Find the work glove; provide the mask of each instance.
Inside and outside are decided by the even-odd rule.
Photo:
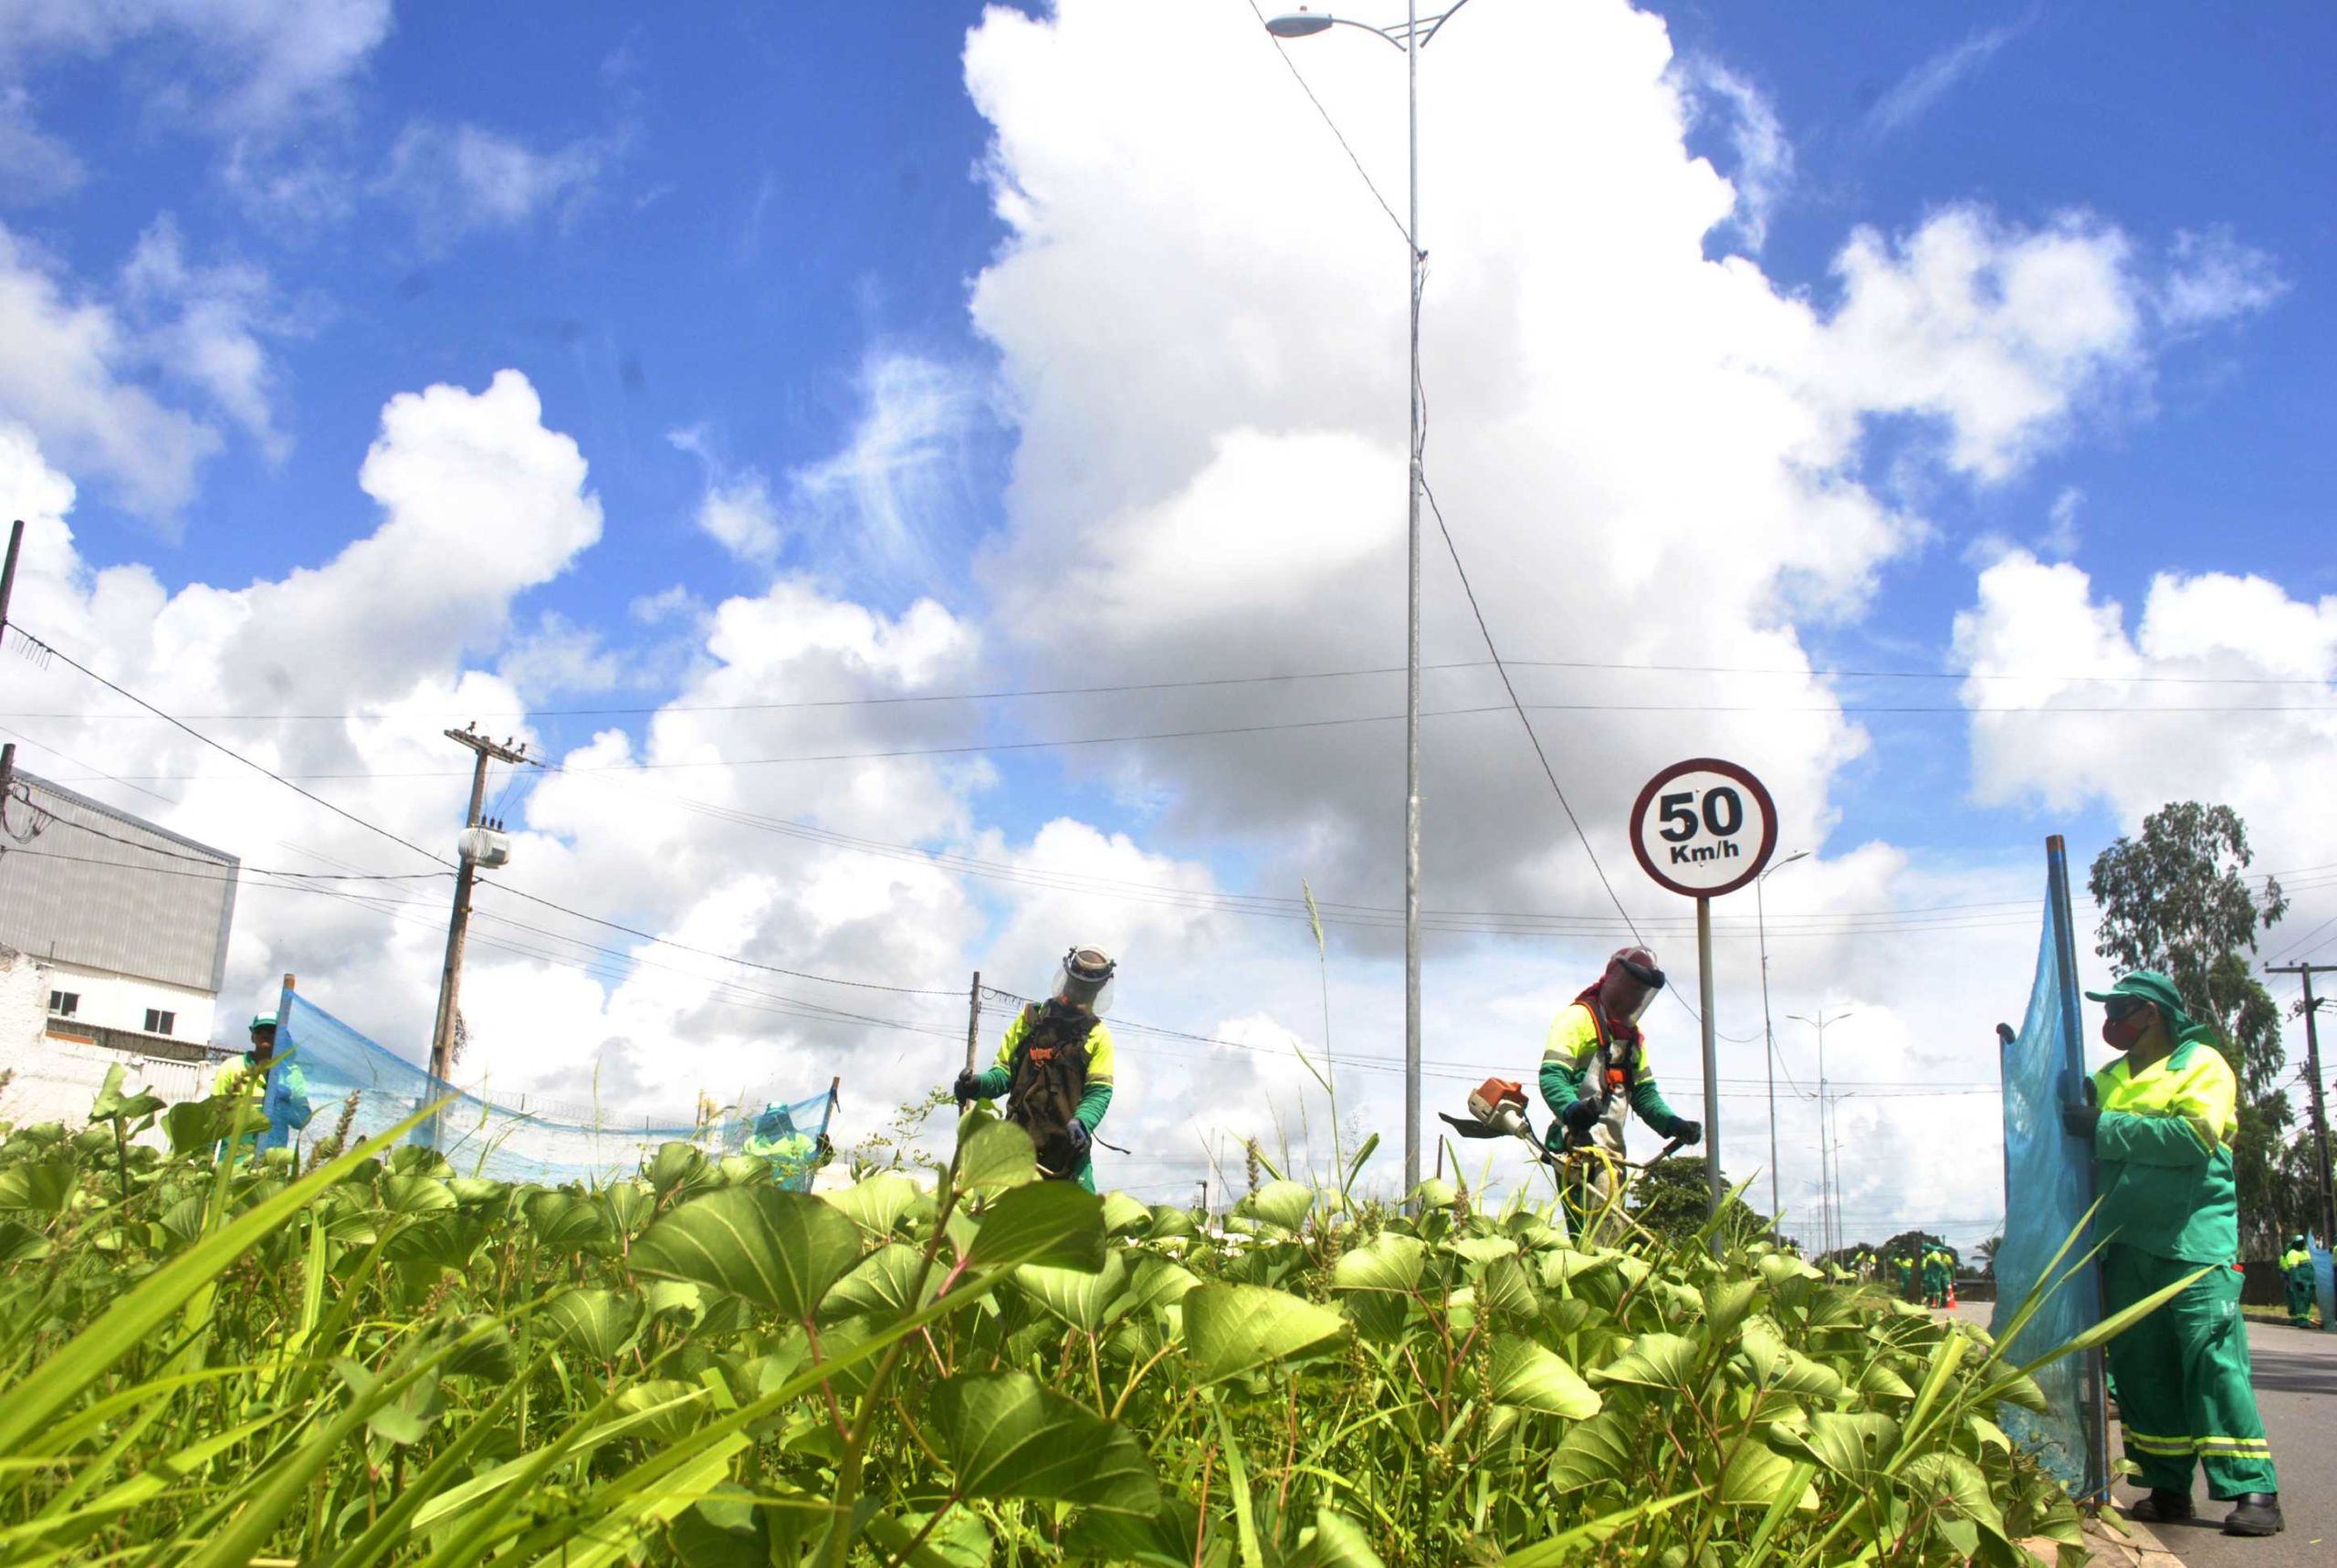
[[[953,1085],[954,1097],[960,1107],[980,1097],[978,1075],[970,1070],[965,1070],[959,1074]]]
[[[1570,1133],[1579,1134],[1586,1132],[1602,1119],[1603,1108],[1598,1101],[1586,1096],[1578,1098],[1565,1109],[1560,1117],[1562,1125]]]
[[[1703,1137],[1703,1130],[1700,1122],[1684,1119],[1676,1119],[1672,1124],[1667,1135],[1685,1145],[1700,1145]]]
[[[2094,1139],[2101,1113],[2098,1107],[2091,1104],[2071,1104],[2062,1106],[2060,1119],[2065,1131],[2072,1136],[2091,1141]]]
[[[1076,1156],[1085,1157],[1089,1154],[1092,1138],[1089,1128],[1083,1123],[1074,1118],[1068,1125],[1067,1135]]]

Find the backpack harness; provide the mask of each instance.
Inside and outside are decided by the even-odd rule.
[[[1098,1019],[1084,1010],[1032,1003],[1022,1012],[1023,1035],[1011,1060],[1005,1119],[1022,1127],[1032,1139],[1043,1176],[1052,1181],[1074,1178],[1079,1157],[1068,1130],[1086,1090],[1089,1058],[1086,1042]]]
[[[1598,1047],[1587,1074],[1596,1074],[1596,1090],[1603,1121],[1615,1095],[1621,1094],[1628,1100],[1638,1081],[1640,1059],[1643,1047],[1642,1038],[1635,1026],[1619,1026],[1612,1035],[1598,1002],[1599,987],[1594,983],[1576,998],[1592,1019]],[[1567,1133],[1564,1141],[1566,1147],[1581,1147],[1591,1142],[1588,1130],[1579,1134]],[[1618,1042],[1630,1048],[1620,1064],[1613,1059]],[[1590,1093],[1593,1085],[1587,1081],[1582,1092]]]

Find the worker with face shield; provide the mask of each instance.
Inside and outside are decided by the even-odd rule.
[[[1115,1054],[1111,1032],[1099,1018],[1109,1003],[1116,963],[1096,947],[1074,946],[1058,966],[1046,1002],[1028,1004],[1009,1027],[994,1063],[985,1073],[961,1072],[953,1089],[959,1103],[1007,1096],[1006,1117],[1031,1135],[1042,1176],[1050,1180],[1072,1180],[1093,1192],[1092,1143],[1114,1096]]]
[[[1679,1116],[1667,1103],[1652,1072],[1640,1020],[1666,980],[1651,950],[1633,946],[1612,955],[1600,978],[1563,1009],[1549,1030],[1539,1074],[1541,1096],[1559,1119],[1549,1143],[1570,1149],[1596,1147],[1620,1160],[1626,1154],[1624,1127],[1633,1111],[1660,1136],[1693,1145],[1703,1138],[1701,1124]],[[1606,1162],[1592,1158],[1575,1197],[1583,1216],[1594,1215],[1606,1207],[1611,1188]]]

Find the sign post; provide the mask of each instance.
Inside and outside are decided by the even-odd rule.
[[[1724,1194],[1719,1104],[1710,901],[1751,883],[1767,864],[1776,844],[1776,811],[1767,789],[1748,771],[1736,764],[1708,758],[1685,760],[1663,769],[1642,789],[1631,811],[1630,836],[1634,852],[1649,876],[1664,888],[1695,900],[1710,1213],[1717,1216]]]

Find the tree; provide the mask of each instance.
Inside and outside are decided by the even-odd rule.
[[[1697,1156],[1676,1156],[1660,1161],[1645,1171],[1634,1172],[1624,1207],[1631,1220],[1658,1236],[1675,1242],[1690,1239],[1707,1223],[1710,1208],[1706,1159]],[[1724,1234],[1731,1244],[1745,1244],[1766,1237],[1769,1222],[1737,1198],[1730,1197],[1724,1211]]]
[[[2000,1233],[1985,1239],[1976,1246],[1975,1254],[1982,1265],[1981,1277],[1993,1280],[1996,1259],[2004,1238]]]
[[[2239,1088],[2239,1127],[2233,1148],[2244,1255],[2259,1255],[2276,1240],[2282,1133],[2294,1120],[2287,1093],[2276,1085],[2285,1057],[2279,1010],[2250,962],[2260,936],[2284,915],[2288,904],[2276,879],[2267,876],[2259,893],[2244,873],[2252,861],[2243,821],[2229,807],[2187,801],[2168,804],[2145,818],[2137,838],[2122,837],[2094,860],[2087,884],[2101,912],[2096,951],[2124,970],[2152,967],[2168,974],[2193,1016],[2213,1031],[2216,1047],[2232,1065]]]

